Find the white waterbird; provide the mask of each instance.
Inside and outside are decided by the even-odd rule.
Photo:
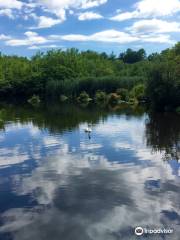
[[[91,133],[92,131],[93,130],[89,127],[88,127],[83,130],[87,133]]]

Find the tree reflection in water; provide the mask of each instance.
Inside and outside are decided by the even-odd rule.
[[[119,108],[115,110],[109,109],[100,109],[95,107],[87,108],[82,108],[72,104],[52,104],[46,104],[37,108],[33,108],[28,105],[4,105],[0,107],[0,129],[4,131],[4,125],[8,122],[19,122],[23,124],[31,121],[35,127],[36,126],[40,129],[48,129],[49,132],[54,133],[62,133],[67,130],[70,131],[78,127],[80,124],[85,122],[90,124],[95,125],[100,121],[105,121],[110,114],[133,116],[143,116],[144,110],[140,108],[136,109],[131,109]],[[173,159],[178,161],[180,158],[180,115],[173,113],[150,113],[148,119],[145,124],[145,140],[148,147],[153,149],[151,151],[164,153],[163,156],[163,160],[169,160]]]
[[[179,161],[180,157],[180,116],[176,114],[172,113],[162,113],[156,114],[158,113],[154,114],[150,114],[149,118],[146,122],[146,138],[147,146],[152,148],[153,151],[158,152],[158,151],[163,153],[164,151],[163,160],[175,160]]]
[[[49,104],[49,106],[40,106],[36,108],[26,105],[17,106],[13,105],[5,105],[1,107],[0,144],[0,223],[0,239],[17,240],[57,240],[61,239],[65,240],[76,239],[80,240],[91,239],[101,240],[134,239],[134,227],[138,225],[142,226],[163,227],[171,227],[175,229],[173,239],[178,240],[180,235],[179,228],[180,221],[179,210],[179,162],[171,161],[166,164],[158,158],[171,159],[179,159],[180,116],[172,114],[148,114],[141,110],[133,109],[101,109],[93,107],[84,109],[73,105]],[[84,126],[92,125],[92,139],[88,139],[84,132]],[[162,152],[160,154],[151,154],[151,149]],[[160,235],[157,239],[162,239]]]

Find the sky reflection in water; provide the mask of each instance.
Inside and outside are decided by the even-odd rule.
[[[91,119],[79,121],[74,128],[68,127],[62,132],[45,127],[39,127],[34,118],[21,121],[20,117],[15,120],[6,120],[0,134],[0,239],[31,240],[54,240],[58,239],[69,240],[99,240],[136,239],[133,228],[137,226],[148,227],[174,227],[174,234],[164,238],[161,236],[149,237],[149,239],[179,239],[180,233],[180,192],[179,163],[177,157],[179,153],[179,138],[180,128],[175,129],[176,133],[170,132],[170,136],[174,137],[171,141],[167,139],[158,139],[160,132],[154,137],[154,125],[155,118],[151,118],[144,114],[140,116],[108,113],[105,119],[99,113],[99,119],[92,126],[93,131],[90,140],[83,130]],[[176,156],[173,153],[175,147]],[[170,137],[165,134],[164,138]]]

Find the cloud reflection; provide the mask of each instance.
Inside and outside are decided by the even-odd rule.
[[[35,207],[28,209],[23,207],[9,210],[3,213],[1,217],[3,224],[0,228],[1,233],[11,232],[14,240],[28,240],[32,239],[37,240],[75,239],[82,240],[102,240],[133,239],[133,228],[136,226],[154,226],[159,227],[164,226],[173,227],[175,231],[173,239],[178,240],[180,233],[178,226],[180,224],[179,215],[180,181],[178,176],[172,174],[171,165],[161,162],[161,153],[152,153],[150,148],[147,148],[144,142],[144,118],[136,119],[126,119],[118,117],[114,117],[93,127],[93,136],[91,140],[86,139],[82,131],[72,133],[68,136],[64,135],[55,136],[32,130],[33,126],[26,128],[26,136],[31,136],[30,139],[35,138],[35,143],[31,140],[23,156],[26,155],[26,159],[32,159],[30,147],[34,148],[37,147],[38,158],[36,158],[37,166],[33,168],[30,174],[24,175],[20,178],[16,178],[18,174],[13,176],[19,183],[14,190],[17,196],[30,195],[37,203]],[[112,161],[117,152],[128,154],[129,161],[122,163],[117,160]],[[11,152],[11,156],[19,156],[21,150],[17,147],[15,153]],[[76,137],[76,144],[71,140]],[[0,161],[3,163],[4,155]],[[158,235],[156,239],[162,239]],[[42,152],[46,148],[46,153]],[[167,239],[172,239],[170,235]],[[8,147],[6,150],[8,156]],[[11,133],[15,130],[11,129]]]

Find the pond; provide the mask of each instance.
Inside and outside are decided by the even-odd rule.
[[[180,233],[180,162],[180,116],[171,113],[157,114],[149,114],[141,110],[109,110],[97,109],[92,107],[84,109],[73,105],[66,105],[50,104],[35,108],[24,105],[0,105],[0,239],[7,240],[95,240],[152,239],[179,239]],[[136,237],[134,231],[137,226],[146,229],[173,229],[173,233],[162,234],[148,233]],[[92,129],[92,133],[87,133],[83,130],[88,126]]]

